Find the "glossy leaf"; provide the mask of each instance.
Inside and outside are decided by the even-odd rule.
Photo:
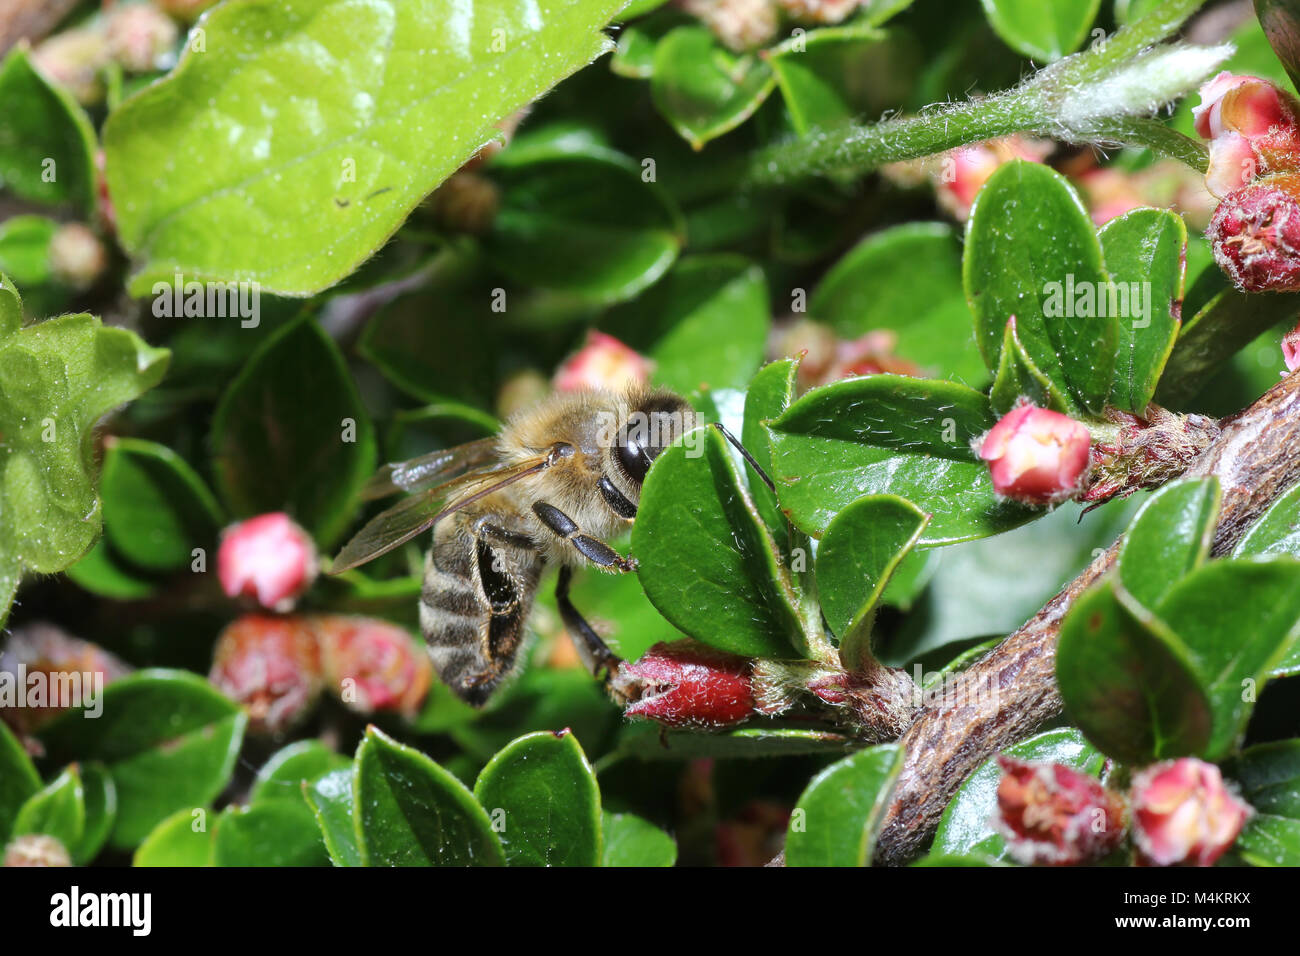
[[[83,837],[86,819],[83,785],[76,765],[72,765],[42,789],[27,800],[19,810],[13,828],[13,836],[28,834],[45,834],[56,838],[70,852],[77,847]]]
[[[21,328],[21,305],[14,287],[0,276],[0,431],[5,445],[0,446],[0,625],[4,621],[19,576],[24,569],[40,573],[57,573],[72,564],[91,547],[100,530],[100,507],[95,488],[97,471],[87,433],[104,414],[159,382],[167,365],[167,350],[151,348],[130,331],[104,327],[90,315],[67,315]]]
[[[255,804],[267,800],[286,800],[297,802],[302,800],[302,782],[312,782],[328,773],[350,766],[350,761],[316,740],[303,740],[289,745],[276,752],[259,771],[250,793],[250,802]]]
[[[58,228],[58,222],[42,216],[29,215],[25,216],[12,216],[0,224],[0,271],[8,275],[13,282],[24,287],[43,284],[51,280],[50,242]]]
[[[213,844],[213,864],[217,866],[260,866],[293,867],[326,865],[328,858],[311,811],[305,803],[274,800],[247,807],[228,807],[218,816]]]
[[[84,812],[85,822],[81,838],[70,850],[74,862],[80,865],[87,864],[95,858],[107,840],[116,821],[117,807],[116,786],[106,768],[100,763],[80,764],[80,773],[84,798]]]
[[[1296,484],[1280,495],[1258,519],[1247,529],[1233,550],[1233,557],[1241,557],[1282,554],[1300,558],[1300,484]]]
[[[792,817],[785,843],[786,866],[865,866],[870,862],[876,835],[903,764],[904,751],[901,746],[889,744],[865,749],[833,764],[814,777],[799,799]]]
[[[943,812],[931,848],[931,853],[956,856],[981,855],[998,861],[1006,858],[1005,839],[993,827],[997,809],[997,789],[1003,774],[995,757],[985,761],[964,781]],[[1005,749],[1003,753],[1015,759],[1033,762],[1057,763],[1095,777],[1100,775],[1105,761],[1105,756],[1087,742],[1080,732],[1072,728],[1062,728],[1040,734]]]
[[[808,303],[809,315],[830,324],[842,338],[855,338],[876,329],[889,329],[898,335],[896,354],[932,373],[978,386],[988,375],[973,338],[970,312],[963,292],[960,242],[953,227],[943,223],[911,223],[885,229],[867,236],[836,262],[814,289]]]
[[[22,744],[4,722],[0,721],[0,843],[7,843],[19,810],[29,798],[41,789],[41,780],[31,760]]]
[[[1217,478],[1183,480],[1166,485],[1144,504],[1124,538],[1118,557],[1119,577],[1128,593],[1149,609],[1155,609],[1183,576],[1201,565],[1208,557],[1217,524],[1221,495]]]
[[[1294,0],[1255,0],[1254,6],[1257,18],[1274,51],[1294,83],[1300,82],[1300,9]]]
[[[1081,596],[1065,617],[1059,640],[1056,665],[1057,680],[1068,715],[1098,749],[1119,761],[1140,765],[1172,757],[1201,754],[1211,741],[1213,716],[1209,702],[1188,651],[1167,627],[1143,612],[1112,580],[1106,580]]]
[[[1258,866],[1282,866],[1291,867],[1300,866],[1300,819],[1282,817],[1270,814],[1258,814],[1246,823],[1234,846],[1234,850],[1248,862]]]
[[[575,735],[566,731],[555,733],[544,731],[522,736],[494,755],[480,774],[474,788],[475,797],[492,818],[509,866],[596,866],[602,858],[600,793],[594,773]]]
[[[997,372],[990,394],[991,407],[998,416],[1004,415],[1024,399],[1037,406],[1068,414],[1072,407],[1060,386],[1042,373],[1027,352],[1016,331],[1016,321],[1014,316],[1007,321]]]
[[[1076,50],[1086,37],[1100,7],[1100,0],[982,0],[987,17],[997,34],[1015,51],[1040,62],[1052,62]]]
[[[1035,366],[1083,410],[1099,414],[1111,392],[1118,339],[1117,320],[1109,306],[1109,287],[1100,245],[1088,213],[1067,180],[1045,165],[1018,160],[1000,166],[978,194],[970,212],[963,266],[964,287],[975,318],[977,343],[990,370],[997,370],[1007,320],[1015,315],[1019,337]]]
[[[1254,865],[1277,866],[1300,866],[1300,741],[1293,739],[1255,745],[1245,750],[1229,767],[1232,777],[1241,785],[1242,797],[1256,810],[1233,849]]]
[[[212,427],[216,484],[233,516],[241,518],[285,509],[311,533],[322,550],[331,546],[353,520],[352,502],[377,466],[376,440],[368,416],[336,345],[310,317],[293,323],[269,338],[247,362],[218,405]]]
[[[794,399],[798,362],[789,358],[770,363],[759,370],[750,383],[745,393],[743,427],[739,438],[760,466],[770,477],[772,470],[771,441],[767,423],[780,416]],[[775,494],[747,463],[745,467],[751,495],[759,512],[780,547],[789,543],[789,525]]]
[[[680,442],[657,457],[642,492],[631,544],[640,564],[639,578],[650,600],[678,629],[708,645],[747,656],[789,656],[800,629],[793,591],[783,573],[773,539],[744,490],[728,446],[715,429],[687,433],[690,446]]]
[[[887,35],[856,19],[842,25],[813,30],[786,41],[767,51],[767,59],[773,70],[795,132],[803,137],[813,130],[834,127],[865,113],[875,113],[882,79],[890,76],[890,50]]]
[[[660,41],[670,32],[680,26],[698,22],[683,11],[670,9],[658,13],[652,17],[625,25],[618,35],[617,47],[610,61],[610,70],[621,76],[639,79],[649,79],[653,74],[655,51]]]
[[[504,861],[502,847],[484,810],[460,781],[426,756],[370,727],[357,751],[353,779],[354,819],[360,839],[360,858],[369,866],[442,866],[501,865]]]
[[[158,585],[147,576],[126,565],[123,559],[113,551],[105,538],[101,537],[81,559],[67,569],[66,577],[91,593],[119,601],[143,599],[154,593]]]
[[[627,300],[655,282],[671,267],[682,245],[684,228],[675,207],[660,186],[644,179],[641,167],[623,155],[605,149],[595,154],[566,156],[502,168],[496,173],[502,184],[501,202],[491,231],[484,239],[484,248],[493,263],[508,276],[521,283],[583,296],[603,303]]]
[[[213,865],[215,830],[208,827],[209,821],[215,824],[218,816],[208,808],[181,808],[157,824],[140,843],[134,852],[132,862],[136,867],[204,867]]]
[[[142,568],[158,571],[170,570],[191,564],[193,548],[213,549],[221,522],[221,513],[214,497],[194,470],[178,455],[164,445],[135,439],[114,439],[106,445],[100,491],[104,502],[105,533],[116,552]]]
[[[354,815],[353,772],[350,767],[329,772],[311,783],[302,783],[302,792],[313,813],[331,862],[336,866],[363,866],[364,862],[360,848],[360,839]]]
[[[1117,302],[1123,304],[1119,296],[1128,296],[1128,308],[1120,311],[1116,371],[1110,400],[1116,407],[1141,415],[1151,401],[1178,334],[1184,290],[1185,254],[1188,234],[1182,217],[1168,210],[1141,207],[1109,222],[1099,232],[1107,269],[1117,289]],[[1144,308],[1138,309],[1134,302],[1140,298]]]
[[[749,118],[768,97],[775,85],[775,76],[766,61],[754,54],[733,54],[720,45],[708,29],[695,25],[675,28],[657,44],[652,66],[651,91],[655,106],[679,134],[697,150],[713,139],[733,129]]]
[[[293,295],[311,295],[344,277],[384,243],[414,206],[498,133],[494,126],[612,46],[600,30],[620,7],[618,0],[539,0],[523,18],[508,0],[386,0],[360,5],[344,0],[239,0],[214,9],[203,21],[205,52],[187,49],[175,71],[114,110],[104,132],[108,177],[122,242],[141,265],[130,287],[138,294],[179,271],[189,278],[253,280],[267,290]]]
[[[96,704],[103,709],[98,719],[85,719],[82,709],[67,711],[38,734],[53,760],[98,760],[105,764],[117,788],[118,812],[109,843],[119,849],[134,847],[160,821],[181,808],[207,805],[223,790],[233,771],[247,718],[238,708],[201,678],[185,671],[143,670],[106,685]]]
[[[20,45],[12,49],[0,64],[0,114],[6,118],[0,129],[0,187],[20,197],[45,204],[74,206],[85,217],[95,208],[95,133],[85,112],[65,90],[48,82],[31,64],[27,47]]]
[[[1157,609],[1158,615],[1183,642],[1210,702],[1213,718],[1212,736],[1202,753],[1209,761],[1226,757],[1244,730],[1258,692],[1270,672],[1284,658],[1300,636],[1300,562],[1285,556],[1270,560],[1236,559],[1213,561],[1180,579]]]
[[[926,546],[983,537],[1021,524],[1037,512],[995,497],[986,466],[976,458],[970,444],[995,424],[986,396],[959,384],[889,375],[874,375],[840,381],[808,392],[772,423],[773,475],[783,507],[797,527],[819,538],[837,512],[865,494],[898,494],[933,516],[919,543]]]
[[[671,867],[676,863],[677,847],[672,837],[646,820],[632,813],[612,813],[605,811],[602,817],[603,851],[600,865],[606,867]]]

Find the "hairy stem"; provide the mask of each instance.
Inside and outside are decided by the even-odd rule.
[[[952,703],[924,711],[900,740],[906,751],[905,763],[877,843],[876,860],[880,863],[902,864],[923,849],[933,833],[944,808],[962,781],[984,760],[1024,738],[1061,712],[1062,704],[1055,682],[1055,649],[1061,621],[1079,594],[1113,567],[1118,549],[1114,546],[1098,558],[1030,620],[965,672],[972,681],[988,680],[997,692],[969,702]],[[1291,375],[1242,413],[1222,421],[1220,435],[1188,469],[1188,476],[1218,476],[1223,490],[1223,504],[1212,550],[1215,555],[1229,552],[1250,524],[1285,490],[1300,479],[1300,375]]]

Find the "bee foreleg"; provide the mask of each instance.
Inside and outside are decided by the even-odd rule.
[[[623,686],[626,682],[621,673],[622,659],[613,652],[573,604],[568,594],[573,570],[567,566],[561,566],[555,591],[558,610],[577,651],[584,664],[593,675],[599,677],[603,669],[605,687],[616,700],[623,701],[637,695],[629,694]]]
[[[602,568],[626,572],[636,570],[637,564],[634,558],[624,558],[615,550],[603,541],[585,534],[571,518],[559,509],[545,502],[538,502],[533,505],[534,513],[550,531],[559,537],[570,542],[583,557]]]

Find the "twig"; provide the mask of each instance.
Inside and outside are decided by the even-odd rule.
[[[34,44],[45,37],[77,4],[77,0],[12,0],[0,6],[0,58],[21,39],[26,38]]]

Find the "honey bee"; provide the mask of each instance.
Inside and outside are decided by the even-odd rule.
[[[384,554],[432,528],[434,541],[427,554],[418,615],[433,664],[443,682],[465,701],[481,707],[514,669],[541,574],[551,562],[560,565],[556,594],[558,610],[584,664],[619,703],[632,699],[637,692],[620,677],[620,660],[572,604],[569,593],[573,568],[588,564],[611,574],[636,571],[636,559],[622,556],[605,541],[628,529],[636,516],[642,484],[653,461],[679,437],[691,435],[701,424],[697,413],[680,396],[661,388],[635,387],[619,394],[596,391],[557,393],[511,419],[497,435],[382,468],[367,485],[362,497],[371,499],[402,491],[411,495],[364,525],[335,558],[330,573],[339,573]],[[756,463],[724,426],[715,425],[758,471]]]

